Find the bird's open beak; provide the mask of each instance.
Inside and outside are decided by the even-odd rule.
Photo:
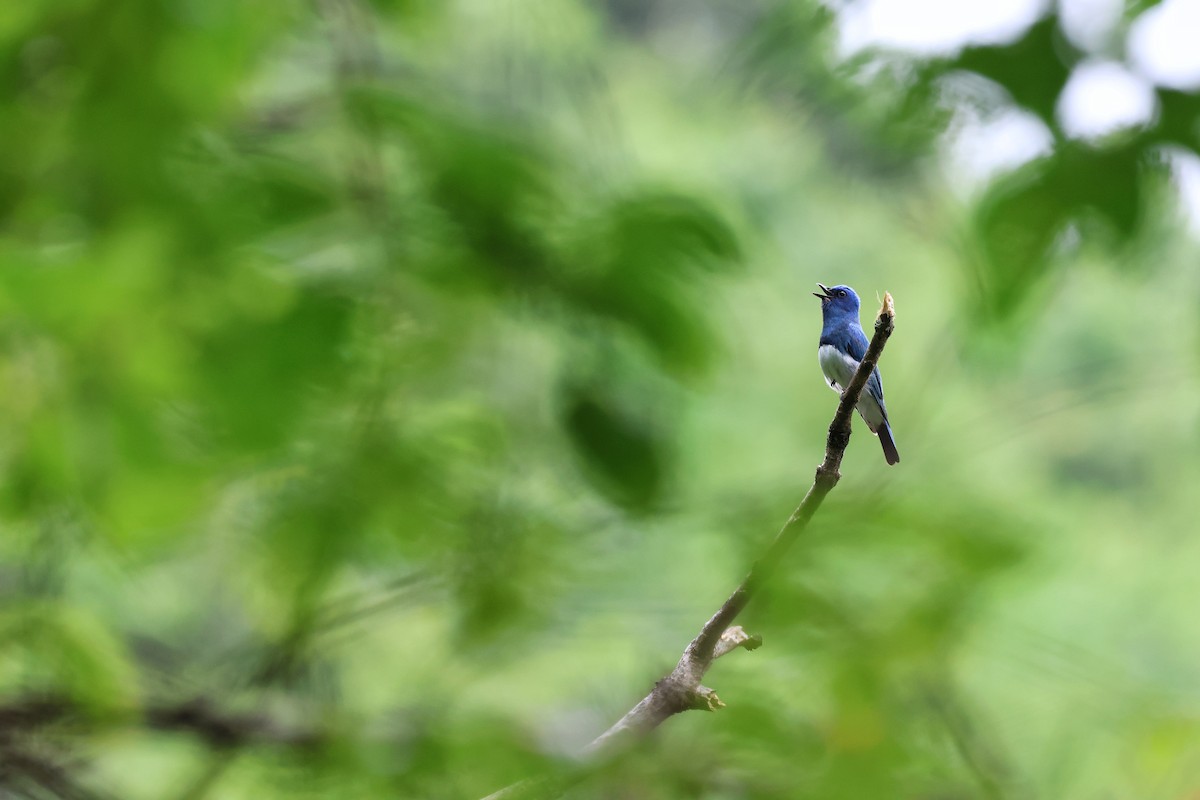
[[[832,299],[832,295],[829,289],[822,284],[817,283],[823,293],[811,293],[815,296],[822,300],[823,303]]]

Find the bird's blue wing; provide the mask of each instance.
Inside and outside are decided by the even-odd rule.
[[[882,385],[879,371],[876,367],[868,379],[865,390],[875,398],[883,415],[884,420],[887,421],[887,412],[884,403]]]
[[[860,361],[864,358],[869,345],[869,341],[861,327],[857,324],[853,324],[845,327],[841,337],[844,348],[856,361]]]

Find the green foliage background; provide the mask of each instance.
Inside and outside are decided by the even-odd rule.
[[[886,54],[836,63],[829,13],[804,3],[471,0],[285,3],[68,1],[8,3],[0,13],[0,344],[0,782],[7,797],[479,797],[524,777],[569,768],[578,750],[624,712],[664,671],[800,500],[818,461],[836,398],[822,385],[813,351],[820,320],[813,282],[853,284],[867,301],[890,289],[899,319],[882,365],[903,463],[891,469],[862,429],[853,437],[840,484],[776,581],[741,620],[766,646],[723,659],[708,677],[729,708],[672,719],[649,744],[574,789],[583,798],[1187,798],[1200,791],[1200,636],[1195,625],[1200,424],[1196,250],[1170,201],[1161,147],[1198,148],[1196,96],[1162,89],[1154,123],[1095,143],[1061,135],[1053,103],[1080,53],[1065,45],[1052,13],[1016,42],[921,62]],[[948,188],[935,149],[953,111],[944,83],[969,69],[1051,126],[1055,150],[965,202]]]

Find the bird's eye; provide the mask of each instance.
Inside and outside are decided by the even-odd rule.
[[[847,295],[846,294],[845,290],[839,290],[837,293],[838,297],[844,297]]]

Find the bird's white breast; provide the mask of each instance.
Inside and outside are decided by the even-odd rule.
[[[849,384],[858,368],[859,362],[842,352],[832,345],[824,344],[818,348],[818,359],[823,373],[829,382],[836,384],[835,391],[841,391]]]
[[[849,385],[859,366],[859,362],[831,345],[820,345],[818,352],[818,358],[823,373],[827,379],[835,384],[834,390],[840,393]],[[873,432],[886,418],[885,414],[877,400],[864,388],[856,407]]]

